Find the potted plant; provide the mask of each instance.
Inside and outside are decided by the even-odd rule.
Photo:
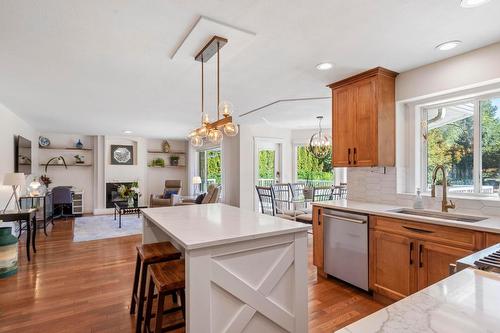
[[[138,199],[141,195],[137,180],[129,186],[123,184],[118,187],[117,191],[121,198],[127,200],[128,204],[129,207],[133,207],[136,199]]]
[[[165,161],[164,159],[159,157],[160,158],[153,159],[151,162],[150,166],[153,167],[165,167]]]
[[[80,154],[74,156],[75,160],[75,163],[78,164],[84,164],[84,156],[82,155],[78,155]]]
[[[50,187],[49,186],[52,182],[52,180],[46,175],[41,175],[39,179],[40,179],[40,182],[44,185],[45,185],[46,188]]]
[[[306,182],[303,191],[304,196],[305,200],[313,200],[314,188],[311,183],[310,181],[311,175],[309,171],[307,174]]]
[[[178,166],[179,164],[179,156],[170,156],[170,165],[174,166]]]

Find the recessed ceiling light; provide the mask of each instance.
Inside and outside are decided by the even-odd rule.
[[[452,49],[456,47],[463,42],[459,41],[460,40],[454,40],[452,41],[448,41],[443,43],[436,46],[436,49],[443,51],[451,50]]]
[[[490,1],[491,0],[461,0],[461,2],[460,6],[464,8],[472,8],[480,6]]]
[[[124,129],[123,134],[131,134],[134,133],[130,130],[125,130]]]
[[[322,71],[331,69],[334,66],[330,63],[326,62],[322,63],[321,63],[317,65],[316,64],[316,68],[319,70],[323,70]]]

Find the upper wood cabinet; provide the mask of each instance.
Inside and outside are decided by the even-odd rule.
[[[357,75],[329,85],[332,90],[332,112],[333,166],[340,167],[395,166],[395,79],[398,73],[379,67]]]

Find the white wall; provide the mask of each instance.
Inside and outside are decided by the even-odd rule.
[[[147,191],[146,196],[149,201],[150,194],[163,194],[165,180],[182,180],[182,190],[181,195],[187,195],[189,191],[189,185],[187,179],[187,167],[185,166],[187,161],[187,156],[183,154],[180,154],[179,166],[177,167],[156,168],[152,167],[147,167]],[[186,152],[187,142],[186,140],[168,140],[171,150],[175,152]],[[164,140],[160,139],[147,139],[147,151],[162,151],[162,144]],[[154,158],[163,158],[168,166],[169,162],[169,154],[159,154],[147,153],[147,163],[149,164]]]
[[[415,176],[411,171],[418,163],[415,157],[417,153],[415,146],[410,140],[415,140],[414,131],[416,125],[414,105],[432,99],[444,99],[462,94],[468,94],[472,90],[489,89],[500,81],[500,42],[474,51],[402,73],[396,79],[397,106],[396,111],[396,168],[387,168],[385,175],[382,168],[348,168],[348,197],[355,200],[386,203],[411,206],[414,197],[415,183],[411,187],[404,184],[405,180]],[[500,199],[455,199],[458,212],[475,214],[500,215]],[[424,201],[427,208],[440,209],[439,199],[426,197]]]
[[[32,145],[32,176],[27,177],[27,185],[30,182],[34,175],[36,175],[38,162],[38,133],[34,128],[3,105],[0,103],[0,180],[3,180],[4,174],[14,172],[14,136],[20,135],[30,140]],[[11,187],[0,185],[0,210],[4,208],[12,192]],[[10,208],[14,208],[11,202]]]
[[[270,138],[283,140],[283,159],[282,182],[290,182],[293,180],[292,169],[292,147],[291,130],[271,127],[266,125],[240,125],[240,152],[239,156],[240,162],[240,207],[243,208],[253,210],[255,197],[254,170],[254,142],[255,138]]]
[[[70,166],[67,168],[56,166],[49,166],[46,173],[44,165],[37,167],[38,175],[47,174],[51,179],[53,183],[49,187],[62,186],[71,186],[84,191],[84,213],[92,213],[94,208],[94,187],[93,166]],[[70,147],[74,147],[76,142],[80,139],[85,148],[94,148],[94,136],[53,133],[41,133],[41,135],[47,137],[51,142],[50,147],[59,148]],[[40,164],[45,164],[51,157],[63,156],[67,164],[74,164],[75,159],[74,156],[78,154],[84,156],[85,164],[94,164],[94,155],[93,151],[54,150],[50,149],[42,149],[34,148],[38,150]]]
[[[500,42],[489,46],[431,64],[414,69],[400,74],[396,79],[396,101],[410,101],[440,95],[500,81]]]
[[[223,187],[223,202],[230,205],[240,207],[240,135],[234,137],[229,137],[225,136],[221,145],[222,155]]]

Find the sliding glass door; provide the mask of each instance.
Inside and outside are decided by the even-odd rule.
[[[200,186],[202,192],[206,192],[210,184],[222,185],[222,158],[221,149],[219,147],[200,151],[198,152],[199,170],[200,176],[202,182]]]

